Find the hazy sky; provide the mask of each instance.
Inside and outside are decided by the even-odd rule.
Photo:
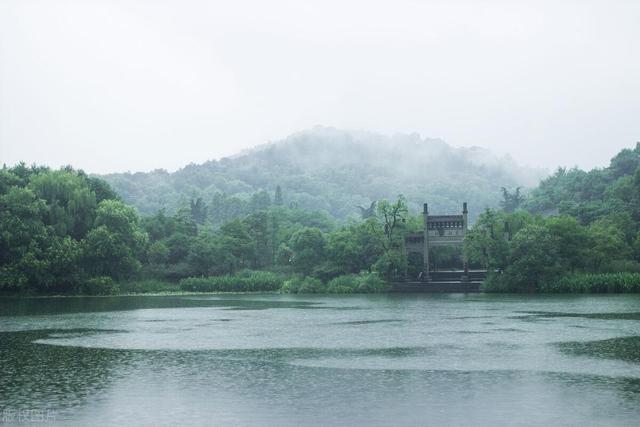
[[[429,137],[439,137],[456,146],[479,145],[500,154],[511,153],[520,163],[550,167],[559,165],[602,166],[620,149],[640,141],[640,1],[516,1],[399,1],[302,1],[188,1],[1,0],[0,5],[0,163],[35,162],[55,166],[71,164],[91,172],[170,169],[223,156],[317,125],[391,133],[416,132]]]

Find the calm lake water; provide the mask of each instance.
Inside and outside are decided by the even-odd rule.
[[[476,295],[396,295],[332,297],[263,295],[221,296],[0,299],[0,422],[49,421],[70,425],[427,425],[638,425],[640,421],[640,296],[502,296]]]

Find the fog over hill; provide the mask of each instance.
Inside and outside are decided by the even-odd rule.
[[[345,218],[358,212],[357,205],[368,206],[373,201],[405,194],[412,210],[417,212],[424,201],[430,203],[430,211],[435,213],[458,212],[463,201],[468,201],[472,218],[485,209],[499,205],[501,187],[534,186],[545,175],[544,171],[520,167],[509,156],[499,157],[480,147],[454,148],[439,139],[422,138],[417,134],[399,134],[390,136],[358,131],[348,131],[327,127],[318,127],[296,133],[283,140],[262,145],[234,156],[187,166],[173,173],[158,169],[148,173],[116,173],[103,176],[127,203],[135,205],[145,215],[165,207],[171,212],[189,205],[191,199],[200,197],[209,207],[209,219],[215,223],[250,212],[272,200],[277,185],[281,187],[285,204],[326,211],[337,218]]]

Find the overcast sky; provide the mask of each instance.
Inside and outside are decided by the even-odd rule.
[[[455,146],[483,146],[499,154],[511,153],[522,164],[552,168],[558,165],[603,166],[620,148],[633,146],[640,138],[640,1],[516,1],[414,1],[282,0],[182,1],[2,0],[0,4],[0,163],[33,162],[55,166],[71,164],[91,172],[170,169],[223,156],[317,125],[391,133],[417,132],[426,137],[438,137]]]

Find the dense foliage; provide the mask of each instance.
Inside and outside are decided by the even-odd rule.
[[[282,292],[303,294],[314,293],[336,293],[340,294],[363,293],[379,293],[389,290],[389,284],[383,280],[377,272],[362,272],[358,274],[347,274],[338,276],[325,283],[315,277],[307,276],[295,276],[289,280],[285,281],[281,289]]]
[[[345,293],[385,291],[387,282],[420,274],[422,259],[406,259],[403,236],[422,229],[422,218],[410,215],[411,203],[402,195],[393,202],[383,199],[360,210],[365,214],[340,221],[323,210],[309,210],[285,201],[292,199],[283,184],[269,193],[261,189],[250,198],[251,209],[218,216],[220,206],[197,197],[186,200],[175,210],[162,209],[140,219],[136,209],[123,203],[106,182],[69,167],[59,170],[21,164],[0,169],[0,292],[104,294],[171,290],[200,291],[279,291],[295,293]],[[472,264],[490,271],[485,288],[496,291],[583,292],[628,292],[640,290],[640,143],[634,150],[624,150],[613,158],[609,167],[588,172],[561,169],[526,196],[517,186],[495,190],[503,198],[502,209],[487,209],[477,220],[465,239],[464,250]],[[430,252],[431,269],[459,263],[459,250],[445,247]],[[276,172],[281,146],[270,146],[272,166]],[[302,141],[283,145],[289,150],[309,145],[302,136]],[[348,189],[353,184],[345,176],[341,186]]]
[[[240,218],[231,220],[216,228],[209,224],[197,225],[190,210],[182,210],[170,217],[162,211],[142,221],[150,239],[147,262],[143,268],[144,276],[169,281],[181,280],[182,290],[275,290],[266,278],[275,276],[260,276],[256,271],[248,276],[243,273],[246,269],[268,271],[290,277],[282,290],[289,292],[315,292],[332,290],[325,285],[338,276],[347,276],[354,280],[354,292],[362,292],[366,288],[358,274],[362,272],[369,274],[375,272],[375,278],[396,279],[403,276],[406,269],[403,241],[404,234],[419,223],[409,217],[404,197],[400,196],[396,202],[381,201],[377,208],[378,215],[365,220],[353,220],[339,224],[321,212],[315,212],[275,205]]]
[[[276,274],[264,271],[259,271],[255,272],[246,272],[245,274],[201,277],[193,277],[184,279],[180,281],[180,288],[185,291],[206,292],[245,292],[268,291],[274,291],[279,290],[282,285],[283,278]]]
[[[342,274],[354,279],[354,292],[379,289],[372,284],[368,289],[363,283],[370,283],[374,276],[356,276],[361,272],[380,272],[374,277],[397,278],[404,273],[406,262],[402,246],[404,233],[416,222],[409,220],[406,201],[401,197],[394,203],[380,201],[376,215],[366,220],[352,220],[340,225],[326,213],[309,211],[279,203],[266,203],[259,210],[216,226],[207,221],[206,206],[199,200],[192,200],[174,214],[168,215],[164,210],[140,219],[135,209],[122,203],[105,182],[69,168],[55,171],[42,167],[20,165],[0,170],[0,292],[61,293],[75,292],[98,295],[129,291],[174,289],[163,284],[180,281],[181,290],[239,291],[278,290],[287,277],[297,275],[319,281],[323,286]],[[273,200],[283,199],[283,189],[277,189]],[[255,270],[249,274],[242,272],[248,269]],[[145,285],[131,285],[137,281]]]
[[[576,168],[570,169],[560,168],[551,176],[543,180],[537,188],[533,190],[524,204],[524,208],[533,213],[557,213],[574,216],[579,219],[582,224],[589,224],[596,220],[605,216],[625,213],[629,214],[636,223],[640,220],[640,197],[638,190],[640,183],[640,174],[638,170],[640,163],[640,143],[633,149],[624,149],[611,160],[609,167],[594,169],[587,172]]]
[[[617,275],[612,273],[640,271],[640,142],[634,150],[625,149],[612,159],[609,167],[586,172],[575,169],[569,171],[561,169],[541,183],[522,204],[527,210],[516,210],[512,212],[489,210],[481,215],[465,242],[465,248],[471,260],[493,272],[486,284],[488,289],[506,291],[576,291],[628,291],[640,289],[639,275]],[[514,199],[506,191],[505,200],[510,202]]]
[[[636,293],[640,292],[640,273],[622,272],[617,273],[587,274],[572,274],[563,276],[555,280],[545,283],[538,289],[540,292],[555,293],[627,293],[632,292]]]
[[[103,176],[126,202],[137,207],[143,215],[153,214],[161,208],[171,215],[194,200],[193,209],[199,213],[199,224],[205,219],[215,225],[265,209],[271,205],[297,207],[307,210],[328,212],[333,217],[342,220],[359,213],[358,207],[368,208],[372,201],[392,198],[404,193],[410,212],[419,212],[423,202],[428,201],[434,212],[458,212],[462,201],[468,201],[472,221],[486,207],[498,207],[501,187],[534,186],[543,174],[519,167],[509,158],[500,159],[479,148],[452,148],[439,139],[421,139],[417,134],[388,137],[371,133],[342,131],[330,128],[318,128],[293,135],[283,141],[266,145],[230,158],[207,162],[200,165],[191,164],[174,173],[158,170],[148,173],[120,173]]]
[[[102,181],[70,168],[54,171],[41,167],[26,167],[23,163],[13,167],[0,169],[0,291],[57,292],[87,291],[87,286],[92,289],[91,293],[109,293],[118,290],[112,279],[125,279],[134,275],[139,271],[147,242],[147,234],[140,226],[138,216],[135,210],[121,202],[107,184]]]

